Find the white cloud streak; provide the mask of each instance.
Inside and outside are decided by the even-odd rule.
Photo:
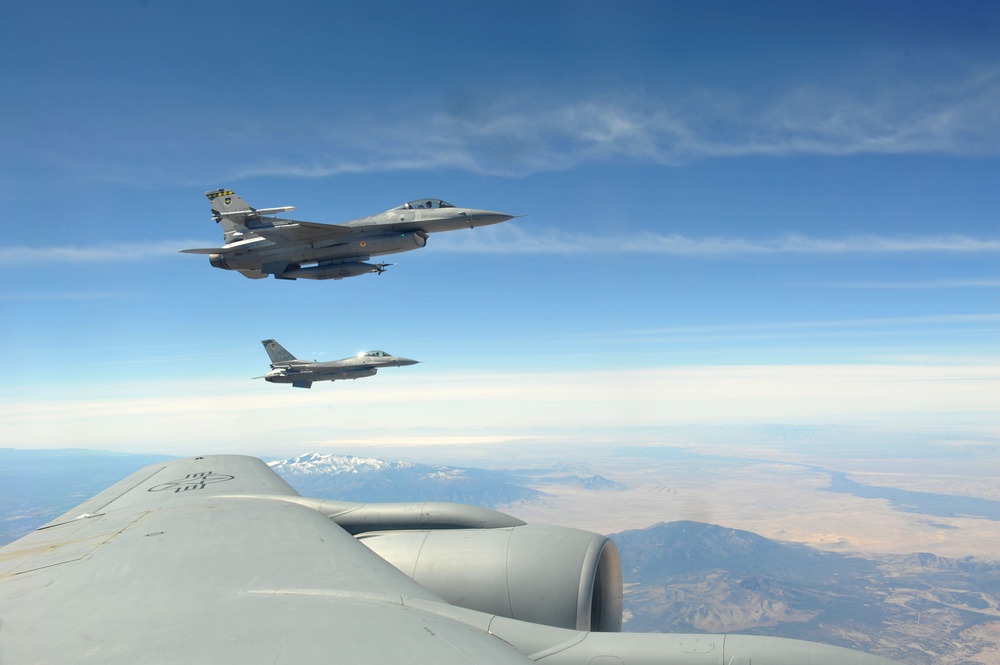
[[[72,146],[38,148],[39,141],[10,136],[15,161],[22,159],[87,179],[146,187],[155,184],[194,186],[210,182],[235,182],[256,177],[324,178],[340,174],[452,170],[511,177],[572,169],[592,164],[625,163],[677,166],[705,160],[754,156],[818,156],[939,154],[969,157],[1000,156],[1000,70],[993,66],[970,65],[950,71],[948,79],[909,81],[905,71],[892,83],[869,86],[815,83],[768,94],[706,89],[676,89],[653,92],[624,86],[595,92],[557,89],[443,91],[420,95],[420,103],[368,105],[329,105],[328,110],[249,107],[235,111],[232,105],[199,105],[197,115],[204,120],[197,128],[181,123],[184,113],[138,119],[128,134],[95,131],[80,136]],[[145,155],[140,165],[135,154]]]
[[[976,238],[958,235],[913,237],[855,236],[840,239],[811,237],[795,234],[775,238],[755,239],[721,236],[697,238],[676,234],[660,234],[645,232],[622,236],[604,236],[570,233],[551,228],[524,228],[511,223],[477,230],[474,234],[454,234],[435,236],[432,247],[439,251],[488,254],[603,255],[656,255],[701,258],[791,254],[818,254],[837,255],[903,253],[990,253],[1000,251],[1000,239]],[[53,260],[73,264],[136,261],[178,256],[180,248],[205,245],[205,241],[158,241],[149,243],[118,243],[96,246],[0,247],[0,268]],[[847,283],[841,285],[874,288],[913,288],[977,286],[997,286],[997,280],[947,280],[931,284]]]
[[[987,69],[945,82],[881,86],[874,91],[844,90],[816,86],[793,89],[765,100],[724,91],[691,91],[664,98],[622,90],[606,91],[599,97],[559,98],[544,90],[509,95],[494,91],[486,103],[464,100],[421,115],[408,106],[399,116],[364,119],[337,119],[335,129],[310,124],[308,140],[264,134],[254,121],[254,146],[267,145],[266,158],[244,162],[231,173],[233,179],[270,175],[310,177],[373,171],[453,169],[494,175],[517,176],[570,169],[586,164],[618,161],[676,166],[706,159],[753,156],[889,154],[944,154],[973,156],[1000,155],[1000,73]],[[306,146],[301,153],[291,154],[288,145]]]
[[[923,316],[789,321],[777,321],[758,323],[735,323],[711,325],[678,326],[666,328],[638,329],[625,332],[617,331],[610,333],[579,333],[563,335],[567,337],[584,337],[629,334],[634,335],[695,335],[702,337],[709,335],[773,334],[794,332],[825,334],[832,331],[847,331],[885,329],[917,329],[931,327],[975,327],[1000,325],[1000,314],[989,313],[985,314],[960,314]]]
[[[994,63],[955,65],[945,77],[913,79],[910,72],[887,73],[874,85],[862,81],[840,84],[817,82],[772,93],[711,89],[643,89],[624,86],[602,90],[512,89],[484,85],[482,89],[432,91],[419,95],[419,103],[349,104],[318,104],[317,108],[245,107],[201,102],[189,112],[136,118],[127,134],[97,130],[80,134],[72,145],[48,146],[37,137],[8,136],[15,163],[21,159],[86,179],[145,187],[161,183],[189,186],[259,177],[322,178],[341,174],[449,170],[513,177],[571,169],[591,164],[630,163],[676,166],[712,159],[754,156],[818,156],[940,154],[972,157],[1000,155],[1000,69]],[[195,128],[185,119],[196,113],[203,121]]]
[[[446,251],[500,254],[636,254],[696,257],[714,257],[789,254],[872,254],[929,252],[949,253],[1000,252],[1000,239],[986,239],[955,235],[946,236],[894,237],[863,235],[837,239],[811,237],[797,234],[767,239],[751,239],[735,237],[717,237],[694,238],[678,234],[659,234],[646,232],[623,236],[600,236],[565,232],[550,228],[527,228],[511,223],[481,229],[469,234],[454,234],[432,238],[434,248]]]
[[[210,245],[204,241],[184,241],[158,240],[144,243],[113,243],[90,246],[77,245],[47,246],[13,246],[0,248],[0,267],[11,267],[42,262],[55,262],[73,264],[81,264],[111,262],[135,262],[161,258],[179,256],[180,249]]]
[[[818,283],[813,286],[836,288],[874,289],[897,290],[946,289],[971,288],[1000,288],[1000,278],[983,278],[979,279],[947,279],[903,281],[866,281]]]
[[[128,297],[127,293],[113,292],[58,292],[54,293],[0,293],[0,302],[15,303],[44,302],[105,300],[118,299]]]
[[[437,235],[430,244],[437,251],[490,254],[565,255],[650,255],[710,258],[790,254],[821,254],[832,255],[928,253],[985,253],[1000,252],[1000,240],[959,236],[892,237],[868,235],[838,239],[791,235],[767,239],[752,239],[720,236],[697,238],[676,234],[660,234],[645,232],[622,236],[604,236],[570,233],[551,228],[524,228],[512,223],[479,229],[474,233]],[[145,243],[118,243],[94,246],[24,246],[0,248],[0,267],[15,267],[43,261],[55,261],[67,264],[82,264],[110,262],[132,262],[179,256],[179,249],[210,244],[203,241],[167,241]],[[991,286],[988,280],[976,286]]]

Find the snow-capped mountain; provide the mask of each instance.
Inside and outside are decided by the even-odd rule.
[[[513,472],[419,464],[399,461],[393,462],[372,458],[311,453],[268,464],[303,496],[365,502],[398,501],[449,501],[493,507],[538,497],[543,494],[522,484],[522,479]]]
[[[353,456],[331,455],[324,455],[316,453],[308,453],[293,458],[267,463],[271,468],[281,475],[325,475],[348,474],[364,474],[396,469],[413,468],[414,464],[402,461],[396,462],[390,462],[374,458],[365,458]]]

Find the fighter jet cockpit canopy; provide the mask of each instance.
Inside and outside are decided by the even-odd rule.
[[[356,357],[361,358],[367,357],[382,358],[388,357],[391,355],[381,350],[375,350],[371,351],[363,351],[358,353]]]
[[[450,208],[454,208],[454,205],[439,199],[418,199],[404,204],[393,209],[394,210],[427,209]]]

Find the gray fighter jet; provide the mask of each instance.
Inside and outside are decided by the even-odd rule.
[[[785,638],[730,634],[622,633],[623,586],[617,547],[607,537],[574,529],[531,524],[489,509],[446,503],[357,503],[300,496],[262,461],[248,457],[208,455],[159,463],[146,467],[21,539],[0,549],[0,661],[6,664],[100,665],[231,663],[246,665],[318,665],[322,663],[450,665],[614,665],[894,665],[881,657],[837,647]]]
[[[367,263],[373,257],[419,249],[426,245],[428,234],[495,224],[512,219],[514,215],[477,209],[460,208],[439,199],[428,198],[412,201],[382,213],[336,225],[281,219],[270,215],[294,210],[294,206],[254,209],[231,190],[221,189],[205,193],[211,202],[213,218],[223,227],[225,244],[220,247],[181,250],[185,253],[208,254],[212,267],[238,271],[250,279],[261,279],[271,275],[279,279],[341,279],[373,272],[382,273],[390,263]]]
[[[261,340],[271,360],[271,371],[260,377],[269,382],[278,383],[291,383],[293,387],[311,388],[313,381],[355,379],[376,375],[378,368],[404,366],[416,364],[420,361],[394,356],[379,350],[361,352],[354,357],[324,362],[299,360],[273,339]]]

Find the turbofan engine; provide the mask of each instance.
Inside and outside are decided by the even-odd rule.
[[[357,535],[358,539],[381,557],[422,585],[453,605],[519,620],[576,630],[620,631],[622,622],[622,577],[617,548],[607,537],[581,530],[551,526],[524,525],[504,528],[482,529],[444,529],[368,532]]]

